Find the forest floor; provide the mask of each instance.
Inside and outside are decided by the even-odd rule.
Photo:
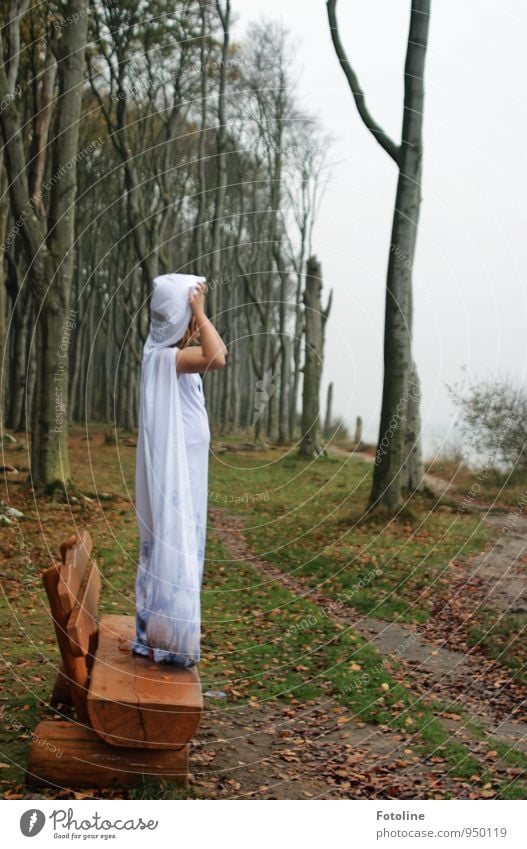
[[[213,446],[210,471],[208,547],[203,598],[203,658],[200,669],[207,710],[191,751],[192,782],[188,792],[154,780],[132,791],[75,791],[69,788],[35,792],[25,786],[23,769],[32,730],[41,718],[60,715],[47,704],[59,660],[39,575],[72,530],[89,527],[103,578],[101,612],[132,613],[137,539],[132,497],[135,451],[132,437],[105,438],[103,428],[91,427],[89,439],[79,428],[70,439],[74,482],[88,498],[64,504],[41,498],[34,500],[23,474],[28,469],[23,438],[3,458],[19,471],[6,473],[4,500],[24,513],[24,518],[3,529],[0,569],[3,590],[0,629],[0,706],[2,711],[0,785],[4,798],[381,798],[392,799],[525,798],[527,787],[527,729],[525,660],[527,517],[518,493],[467,500],[469,481],[451,483],[428,475],[428,491],[414,497],[396,517],[364,512],[371,476],[369,458],[339,450],[310,463],[298,460],[290,447],[257,451],[229,440]]]

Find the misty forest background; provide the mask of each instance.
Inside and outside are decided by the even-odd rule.
[[[76,202],[63,214],[75,219],[71,286],[59,296],[65,325],[54,325],[56,348],[65,339],[68,381],[60,390],[70,423],[94,419],[132,430],[137,424],[141,351],[148,329],[148,297],[153,276],[170,271],[205,274],[209,281],[208,308],[229,348],[229,368],[206,381],[207,401],[216,432],[225,433],[254,426],[254,438],[292,439],[297,429],[305,275],[318,199],[327,171],[328,140],[315,117],[300,110],[297,100],[291,36],[273,22],[252,25],[243,43],[230,44],[231,3],[69,3],[72,14],[89,16],[88,45],[80,90],[78,141],[68,160],[57,160],[61,81],[54,52],[57,40],[67,38],[59,4],[39,4],[9,28],[7,42],[18,24],[25,49],[8,64],[20,93],[7,98],[6,110],[18,110],[28,196],[26,213],[47,224],[44,242],[54,228],[54,194],[60,193],[68,173],[77,172]],[[9,202],[9,176],[3,166],[1,241],[4,246],[2,319],[8,331],[4,373],[5,425],[18,432],[27,429],[38,382],[38,329],[24,229],[16,202]],[[271,398],[265,415],[254,416],[254,400],[258,381]],[[43,283],[44,311],[61,285],[60,272]],[[48,361],[48,381],[60,364]]]
[[[212,432],[219,437],[242,433],[258,442],[298,443],[301,457],[317,457],[336,434],[346,436],[345,424],[333,416],[331,375],[327,397],[320,399],[325,334],[331,318],[332,294],[323,284],[323,257],[314,256],[317,210],[332,168],[331,138],[316,116],[300,105],[294,36],[271,19],[251,23],[240,41],[230,35],[237,12],[230,0],[180,0],[133,3],[98,0],[31,4],[22,2],[0,2],[4,22],[0,44],[0,123],[2,131],[0,213],[0,346],[3,352],[0,407],[3,429],[31,434],[31,484],[51,492],[72,486],[68,449],[69,424],[101,421],[129,431],[137,427],[142,346],[148,332],[151,279],[170,271],[205,274],[209,282],[207,310],[229,348],[228,367],[204,381]],[[430,13],[430,0],[415,0],[410,13],[400,142],[389,138],[371,114],[338,27],[336,0],[328,0],[326,12],[335,55],[349,84],[350,96],[342,108],[357,109],[366,128],[399,170],[387,264],[384,358],[381,420],[369,505],[399,509],[404,496],[423,489],[419,377],[412,346],[412,276],[421,200],[425,63]],[[470,407],[471,425],[480,424],[497,389],[486,387]],[[523,456],[525,417],[521,412],[512,462]],[[492,441],[496,421],[483,428]],[[360,421],[354,441],[360,443]]]
[[[34,481],[50,485],[69,476],[64,437],[54,446],[50,430],[90,418],[133,430],[137,425],[141,352],[148,330],[148,297],[154,275],[172,271],[204,274],[209,279],[208,310],[229,347],[229,368],[206,383],[207,402],[215,431],[225,433],[254,426],[254,438],[292,439],[297,431],[305,280],[318,198],[327,172],[329,140],[315,118],[298,106],[291,36],[274,22],[252,24],[243,43],[231,43],[232,3],[187,2],[123,3],[1,4],[8,24],[3,31],[2,113],[4,134],[0,239],[4,250],[0,285],[5,353],[2,384],[5,426],[16,431],[34,430],[48,454],[40,462],[34,454]],[[265,415],[254,414],[257,383],[270,400]]]

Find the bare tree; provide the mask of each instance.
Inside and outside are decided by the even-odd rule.
[[[287,407],[284,402],[287,385],[287,359],[290,348],[287,342],[288,290],[289,277],[283,263],[281,210],[284,200],[284,152],[288,129],[296,116],[294,105],[294,83],[292,79],[290,41],[288,33],[280,24],[264,22],[249,27],[249,45],[243,77],[247,90],[245,106],[250,127],[252,154],[261,171],[260,180],[264,187],[265,206],[257,221],[253,257],[257,255],[261,270],[256,279],[238,253],[238,264],[248,298],[254,304],[256,321],[250,326],[252,363],[258,378],[261,393],[267,394],[269,381],[273,382],[273,396],[278,386],[281,399],[280,434],[283,439],[287,425]],[[273,351],[273,326],[276,311],[279,317],[280,347]],[[260,440],[264,422],[261,415],[255,418],[255,439]],[[280,357],[280,373],[274,370]]]
[[[412,358],[412,279],[421,197],[422,161],[423,146],[422,135],[424,96],[424,73],[430,14],[430,0],[412,0],[405,67],[404,106],[401,143],[397,145],[373,118],[366,104],[365,96],[341,41],[336,15],[337,0],[327,0],[328,19],[335,51],[347,80],[361,119],[376,140],[397,165],[399,171],[391,238],[386,289],[383,393],[379,437],[369,506],[382,504],[394,511],[400,506],[403,486],[419,489],[423,486],[422,462],[420,446],[419,392],[412,392],[412,383],[417,386],[417,370]],[[414,435],[407,440],[407,432]]]
[[[289,257],[293,267],[296,280],[294,328],[292,342],[292,358],[289,397],[289,417],[288,434],[290,440],[294,438],[299,387],[304,313],[302,309],[302,295],[305,282],[306,258],[312,255],[314,224],[331,171],[331,164],[327,159],[333,140],[331,136],[323,132],[317,121],[310,117],[303,117],[294,124],[291,148],[287,170],[287,192],[293,223],[287,222],[284,226],[285,233],[289,235]],[[296,240],[292,234],[295,227],[297,231]]]

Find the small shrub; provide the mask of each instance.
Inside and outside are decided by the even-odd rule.
[[[460,389],[457,384],[447,388],[460,413],[461,431],[467,438],[473,451],[477,457],[476,465],[512,474],[517,478],[524,478],[527,474],[527,388],[516,385],[511,379],[496,377],[467,384]]]

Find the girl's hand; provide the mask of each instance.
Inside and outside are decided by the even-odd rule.
[[[204,304],[205,294],[207,287],[205,283],[197,283],[195,290],[190,290],[188,300],[194,317],[201,318],[205,315],[205,308]]]

